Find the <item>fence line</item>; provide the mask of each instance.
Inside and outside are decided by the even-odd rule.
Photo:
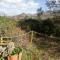
[[[24,51],[23,54],[26,53],[25,57],[26,59],[22,59],[22,60],[34,60],[35,59],[35,60],[42,60],[40,56],[40,51],[37,52],[35,49],[35,46],[33,46],[33,41],[35,43],[34,41],[39,42],[36,45],[39,45],[40,42],[42,41],[45,42],[46,40],[44,40],[45,38],[46,37],[47,40],[48,40],[48,42],[49,42],[49,39],[52,40],[54,39],[55,40],[55,39],[59,39],[59,38],[57,38],[56,37],[54,38],[54,37],[45,36],[45,37],[44,36],[40,36],[44,34],[42,34],[34,31],[30,31],[21,35],[17,35],[17,36],[10,36],[10,37],[6,36],[6,37],[1,37],[1,38],[12,38],[12,40],[14,43],[17,43],[15,45],[20,45]],[[38,34],[39,36],[38,38],[36,38],[35,34]],[[32,45],[32,47],[29,46],[29,42]],[[30,55],[30,57],[28,55]],[[28,57],[26,58],[26,56]],[[30,59],[27,59],[30,58]],[[31,40],[29,41],[29,40]],[[40,41],[40,40],[42,40]],[[54,42],[55,43],[55,42]],[[49,44],[49,43],[48,43]],[[60,43],[59,43],[60,44]],[[54,44],[55,45],[55,44]],[[46,47],[45,48],[46,48]],[[42,52],[43,53],[43,52]]]
[[[35,31],[30,31],[21,35],[20,34],[16,36],[12,36],[8,37],[10,36],[6,36],[2,37],[4,36],[0,37],[2,41],[3,38],[8,38],[6,39],[11,38],[11,41],[13,41],[13,38],[17,38],[16,42],[17,40],[21,42],[23,41],[24,44],[25,40],[29,42],[26,43],[30,42],[31,44],[35,38],[34,35],[35,34],[43,35],[43,38],[47,38],[51,39],[54,40],[52,39],[56,40],[56,39],[60,40],[60,38],[55,37],[51,37],[37,32]],[[40,35],[40,37],[41,37],[41,36]],[[45,36],[46,37],[44,37],[44,36]],[[18,38],[19,38],[19,39],[18,40]],[[15,40],[14,39],[14,41],[15,41]]]

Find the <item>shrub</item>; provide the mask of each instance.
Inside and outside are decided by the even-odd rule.
[[[52,21],[48,19],[43,21],[42,22],[41,29],[41,33],[43,33],[49,35],[53,34],[54,32],[55,26],[53,22],[54,21]]]
[[[18,25],[18,26],[25,30],[26,31],[33,31],[31,30],[41,33],[46,34],[50,36],[50,35],[54,34],[55,30],[54,31],[55,27],[54,22],[51,20],[50,19],[42,20],[38,21],[40,20],[30,19],[26,19],[28,20],[25,20],[21,22],[19,20]],[[20,22],[20,23],[19,24],[19,22]]]
[[[60,37],[60,27],[56,27],[54,36],[56,37]]]
[[[33,30],[34,31],[40,32],[40,22],[38,20],[32,19],[28,19],[21,22],[20,20],[18,23],[18,27],[22,26],[21,27],[21,28],[27,31]]]

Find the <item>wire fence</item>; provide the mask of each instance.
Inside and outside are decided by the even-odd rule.
[[[60,60],[60,58],[58,56],[60,55],[59,50],[60,50],[60,38],[56,38],[56,37],[48,36],[43,34],[45,34],[38,33],[34,31],[30,31],[30,32],[21,35],[23,35],[15,36],[13,40],[16,44],[15,45],[18,45],[21,46],[23,48],[23,56],[22,56],[22,60],[53,60],[54,59],[54,60]],[[50,56],[52,55],[53,57]],[[24,57],[24,58],[23,58]],[[54,58],[53,57],[54,57]]]
[[[60,52],[60,38],[53,37],[51,36],[52,37],[39,33],[38,33],[34,31],[30,31],[30,32],[22,34],[23,35],[18,34],[20,35],[7,37],[6,38],[9,38],[9,41],[13,41],[14,42],[16,46],[18,46],[22,47],[23,51],[22,56],[22,60],[54,60],[52,59],[56,60],[60,60],[60,56],[58,55],[60,55],[59,50]],[[5,37],[1,37],[3,41],[3,39]],[[5,39],[5,40],[6,40],[7,39]]]

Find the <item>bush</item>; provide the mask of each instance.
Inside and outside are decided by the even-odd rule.
[[[33,19],[28,19],[23,21],[21,21],[23,22],[19,21],[18,26],[20,27],[21,25],[21,28],[27,31],[31,31],[31,30],[41,33],[46,34],[50,36],[51,35],[56,31],[54,30],[55,28],[54,22],[49,19],[45,20],[39,20],[41,21]]]
[[[19,28],[21,25],[21,28],[27,31],[34,30],[32,31],[40,32],[40,22],[38,20],[32,19],[28,19],[21,22],[20,20],[18,23]]]
[[[56,27],[55,31],[55,35],[54,36],[56,37],[60,37],[60,27]]]
[[[53,22],[54,21],[52,21],[48,19],[43,21],[42,22],[41,29],[41,33],[45,34],[50,35],[54,33],[55,26]]]

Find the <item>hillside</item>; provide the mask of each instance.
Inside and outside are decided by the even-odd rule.
[[[34,20],[37,16],[37,14],[29,14],[24,13],[14,16],[11,17],[14,18],[15,20],[18,19],[16,20],[24,19],[33,18]]]
[[[22,56],[22,60],[41,60],[39,59],[44,60],[54,60],[52,59],[56,60],[58,59],[59,60],[60,60],[60,39],[55,38],[53,37],[45,36],[41,34],[34,31],[26,32],[20,29],[20,26],[19,29],[16,25],[18,21],[18,19],[15,19],[11,17],[8,17],[0,16],[0,37],[2,33],[3,36],[9,36],[15,38],[13,40],[17,46],[19,44],[21,47],[22,45],[23,52]],[[22,14],[22,17],[24,15],[25,17],[25,14]],[[20,15],[19,16],[20,18]],[[33,23],[36,24],[34,26],[37,24]]]
[[[7,36],[8,36],[12,34],[13,33],[15,32],[11,32],[16,30],[16,25],[17,21],[14,20],[3,16],[0,16],[0,35],[1,33],[2,29]]]
[[[13,16],[11,17],[14,18],[16,21],[16,19],[20,20],[18,19],[26,19],[31,18],[36,19],[37,17],[37,13],[35,14],[31,14],[27,13],[29,14],[25,13],[21,13],[21,14]],[[53,16],[58,15],[56,16],[60,16],[60,13],[56,11],[52,12],[54,11],[46,11],[45,13],[44,11],[40,18],[43,20],[49,18],[53,18]]]

